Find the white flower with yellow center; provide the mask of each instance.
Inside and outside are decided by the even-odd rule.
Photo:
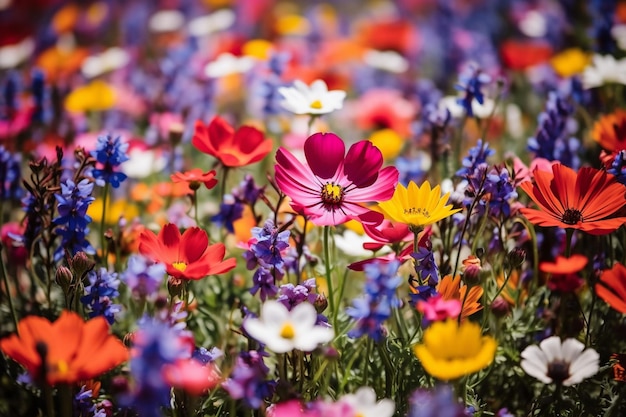
[[[343,108],[343,101],[346,96],[346,92],[341,90],[333,90],[329,91],[326,84],[323,80],[317,79],[310,86],[299,80],[294,81],[293,86],[289,87],[279,87],[278,91],[284,99],[281,103],[282,107],[291,112],[297,114],[306,114],[317,115],[326,114],[339,109]]]
[[[334,337],[334,331],[327,327],[316,325],[317,313],[313,305],[307,302],[300,303],[290,311],[281,303],[270,299],[263,304],[260,318],[249,318],[244,321],[243,327],[250,336],[259,342],[265,344],[267,348],[276,353],[285,353],[296,349],[308,352],[312,351],[320,344],[328,342]]]
[[[626,84],[626,57],[618,60],[614,57],[610,55],[601,55],[597,54],[592,57],[592,61],[584,70],[582,74],[583,89],[588,89],[600,87],[606,84]]]
[[[349,394],[342,397],[342,400],[349,404],[354,412],[355,417],[392,417],[395,410],[395,404],[393,400],[385,398],[377,402],[376,394],[373,388],[367,387],[361,387],[353,394]]]

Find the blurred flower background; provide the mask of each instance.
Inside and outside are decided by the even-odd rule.
[[[626,2],[619,0],[313,0],[0,0],[0,415],[95,416],[539,416],[626,416]]]

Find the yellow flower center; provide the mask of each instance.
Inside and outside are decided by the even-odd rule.
[[[59,375],[65,375],[67,374],[69,370],[69,366],[67,362],[62,360],[56,363],[56,370]]]
[[[181,272],[184,272],[186,269],[187,268],[187,264],[184,262],[174,262],[172,265],[173,267]]]
[[[322,188],[321,194],[321,198],[323,202],[326,207],[336,205],[342,201],[344,193],[341,186],[334,183],[326,183]]]
[[[320,100],[314,100],[310,105],[311,108],[316,109],[318,110],[322,108],[322,104]]]
[[[280,334],[281,337],[285,339],[293,339],[295,336],[295,329],[291,323],[287,322],[287,323],[283,324]]]

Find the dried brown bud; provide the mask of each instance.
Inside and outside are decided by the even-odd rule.
[[[328,306],[328,300],[325,296],[321,294],[317,294],[317,296],[314,303],[314,306],[318,314],[321,314]]]
[[[63,289],[64,293],[68,293],[69,290],[74,278],[72,273],[69,268],[63,266],[59,266],[56,271],[55,276],[55,280],[58,285]]]

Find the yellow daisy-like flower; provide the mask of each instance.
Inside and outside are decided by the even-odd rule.
[[[489,365],[494,359],[497,346],[495,339],[490,336],[482,336],[480,325],[468,321],[462,322],[459,326],[456,320],[450,319],[443,322],[435,322],[424,332],[423,343],[414,347],[414,352],[424,368],[429,374],[441,380],[452,380],[478,371]]]
[[[78,87],[70,93],[66,99],[65,104],[66,109],[71,112],[98,111],[103,111],[112,108],[115,104],[116,95],[114,89],[103,81],[97,80],[84,86]]]
[[[398,133],[391,129],[382,129],[372,133],[369,139],[381,152],[385,160],[390,160],[396,158],[399,154],[404,144],[404,140]]]
[[[589,54],[578,48],[571,48],[563,51],[553,57],[550,61],[551,64],[556,73],[562,77],[569,77],[581,73],[589,63],[591,59]]]
[[[452,209],[452,205],[446,205],[449,197],[449,192],[442,197],[439,185],[432,189],[430,184],[427,180],[419,188],[412,180],[406,189],[403,185],[398,184],[395,190],[393,197],[389,200],[384,202],[380,202],[379,206],[386,218],[397,222],[406,224],[413,229],[421,229],[425,226],[432,224],[449,216],[461,210],[462,209]]]

